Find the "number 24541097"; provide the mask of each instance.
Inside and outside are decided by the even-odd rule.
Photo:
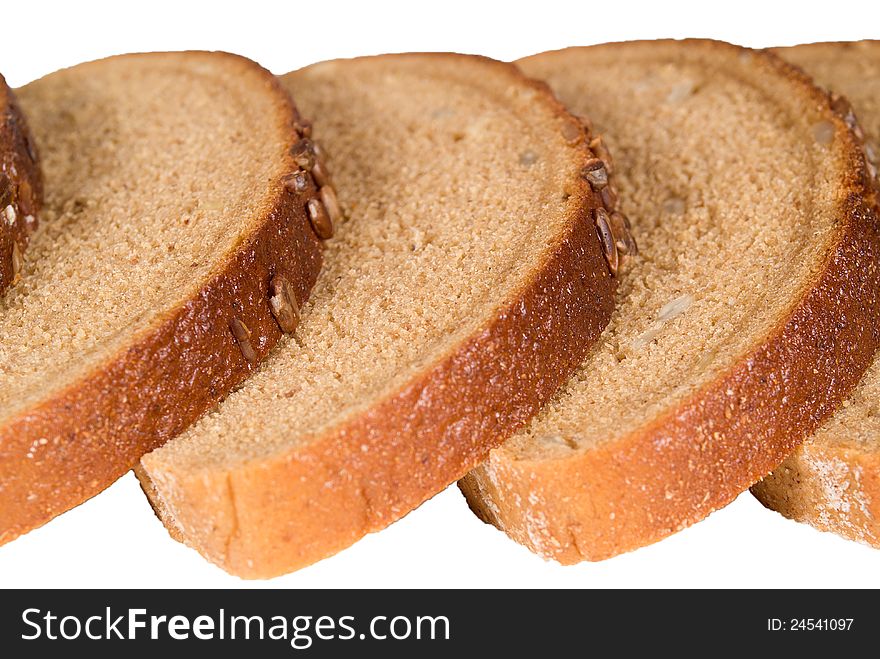
[[[788,619],[770,618],[767,621],[767,627],[768,631],[847,631],[851,630],[854,620],[853,618],[792,618]]]

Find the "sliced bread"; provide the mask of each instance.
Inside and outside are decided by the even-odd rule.
[[[270,281],[282,277],[290,294],[303,302],[318,274],[321,249],[304,208],[317,193],[310,184],[301,193],[284,184],[284,178],[297,170],[296,110],[273,76],[249,60],[228,54],[191,52],[113,57],[54,73],[17,91],[43,159],[47,199],[41,228],[33,237],[21,279],[0,304],[0,543],[7,541],[94,495],[132,467],[141,454],[177,434],[253,370],[282,334],[270,308]]]
[[[4,78],[0,75],[0,145],[0,295],[20,277],[24,262],[24,252],[30,236],[36,228],[38,212],[42,203],[42,178],[35,144],[13,93],[8,87]]]
[[[473,511],[540,555],[565,563],[602,559],[651,543],[695,522],[729,502],[772,469],[830,413],[868,367],[879,339],[880,235],[868,205],[866,166],[858,142],[825,96],[805,76],[772,55],[709,41],[663,41],[614,44],[544,53],[519,62],[527,74],[544,79],[574,111],[589,113],[614,150],[623,210],[630,216],[642,253],[620,284],[619,303],[598,348],[533,423],[498,449],[461,483]]]
[[[614,285],[592,218],[601,201],[581,174],[592,162],[582,125],[562,108],[545,87],[527,80],[511,65],[476,57],[445,54],[412,54],[327,62],[284,76],[282,82],[315,119],[315,131],[334,158],[339,200],[347,218],[327,246],[325,269],[303,313],[297,341],[286,340],[254,377],[183,435],[143,458],[139,471],[145,490],[171,533],[226,570],[244,577],[268,577],[299,568],[332,554],[403,516],[483,460],[489,449],[525,423],[579,363],[610,317]]]
[[[880,388],[880,362],[875,361],[851,396],[844,401],[841,409],[767,478],[753,487],[752,491],[762,503],[790,518],[809,523],[822,530],[880,547]],[[835,97],[835,105],[854,126],[857,113],[868,159],[875,178],[880,164],[880,40],[851,43],[820,43],[775,50],[779,55],[802,67],[821,84],[845,97]]]

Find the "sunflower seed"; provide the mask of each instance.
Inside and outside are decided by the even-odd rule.
[[[295,294],[287,279],[281,275],[276,275],[270,283],[269,289],[270,297],[269,302],[272,313],[282,331],[286,333],[293,333],[298,325],[300,318],[300,313]]]
[[[32,188],[28,180],[23,180],[18,184],[17,191],[18,203],[20,212],[26,215],[32,215],[34,212],[34,200]]]
[[[319,193],[322,202],[328,214],[333,225],[340,224],[343,218],[343,214],[336,195],[335,190],[332,186],[327,185],[321,188]]]
[[[581,171],[582,177],[586,179],[594,190],[600,190],[608,184],[608,173],[604,163],[601,159],[593,158],[586,163]]]
[[[309,138],[304,138],[296,143],[291,149],[291,154],[296,164],[304,170],[309,171],[314,167],[316,157],[314,144]]]
[[[331,238],[333,234],[333,226],[332,221],[324,204],[319,199],[310,199],[307,204],[307,209],[310,221],[314,231],[320,239],[325,240]]]
[[[600,195],[603,204],[608,211],[612,211],[616,208],[618,201],[618,194],[614,185],[610,183],[602,189]]]
[[[316,184],[319,188],[330,185],[332,185],[331,177],[324,164],[320,159],[317,159],[311,171],[312,176]]]
[[[616,238],[616,245],[619,251],[624,255],[629,256],[633,256],[637,255],[638,251],[637,245],[631,233],[628,220],[624,214],[616,211],[610,214],[610,225],[612,232]]]
[[[613,159],[602,137],[598,136],[591,140],[589,146],[595,156],[602,160],[609,175],[613,173],[614,169]]]
[[[294,128],[300,137],[310,138],[312,134],[313,126],[312,122],[306,119],[301,118],[296,122],[294,124]]]
[[[610,217],[606,210],[597,207],[594,212],[594,218],[597,231],[605,258],[612,276],[617,274],[619,263],[618,252],[614,235],[609,225]]]
[[[296,193],[303,193],[308,187],[308,177],[306,173],[300,170],[287,175],[282,180],[284,186],[289,190]]]
[[[250,331],[243,321],[237,318],[233,318],[230,322],[230,329],[245,359],[251,364],[255,364],[258,358],[250,339],[251,335]]]
[[[7,175],[4,173],[0,173],[0,208],[5,208],[5,206],[10,204],[13,200],[13,190],[11,182]]]

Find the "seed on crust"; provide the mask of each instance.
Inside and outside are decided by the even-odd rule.
[[[313,126],[312,122],[304,118],[300,118],[297,122],[294,123],[294,128],[300,137],[310,138],[312,134]]]
[[[615,238],[615,243],[619,251],[627,255],[625,236],[627,232],[624,221],[624,217],[622,213],[618,212],[612,212],[609,216],[609,226],[613,235]]]
[[[835,93],[831,97],[831,108],[842,117],[847,125],[853,132],[860,141],[864,141],[865,137],[864,133],[856,117],[855,112],[850,102],[845,96]]]
[[[313,229],[320,239],[325,240],[331,238],[333,234],[333,224],[327,210],[322,202],[318,199],[310,199],[307,204],[307,209],[310,221]]]
[[[582,177],[588,181],[593,189],[598,191],[605,187],[608,183],[608,173],[604,162],[598,158],[593,158],[586,163],[581,171]]]
[[[601,189],[600,196],[603,204],[608,211],[614,211],[618,202],[618,194],[614,185],[610,183]]]
[[[319,190],[320,198],[329,215],[332,224],[335,225],[342,222],[343,215],[335,190],[332,186],[326,185]]]
[[[11,182],[7,175],[4,173],[0,173],[0,208],[4,208],[13,202],[13,190]]]
[[[631,231],[628,231],[625,237],[627,248],[627,255],[631,257],[638,256],[639,252],[638,245]]]
[[[620,253],[627,256],[633,256],[637,255],[638,251],[637,245],[632,235],[629,222],[626,216],[622,213],[615,211],[610,214],[610,225],[612,232],[616,238],[616,245]]]
[[[13,241],[11,257],[12,272],[13,276],[12,285],[17,284],[21,277],[21,273],[24,263],[23,255],[18,243]]]
[[[602,137],[597,135],[590,143],[589,146],[595,156],[604,162],[608,174],[612,174],[614,170],[613,160],[609,151]]]
[[[5,208],[3,212],[7,222],[9,225],[13,225],[15,223],[17,216],[16,210],[12,204],[8,204]]]
[[[619,259],[618,252],[614,235],[610,227],[610,217],[607,211],[601,208],[597,208],[594,212],[594,218],[597,231],[606,261],[612,275],[616,275],[619,267]]]
[[[325,165],[320,159],[317,159],[311,171],[312,176],[315,183],[319,188],[326,186],[332,185],[332,181],[329,173]]]
[[[855,119],[851,122],[846,122],[856,137],[862,143],[866,138],[865,134],[860,124]]]
[[[309,184],[307,175],[304,171],[300,170],[285,176],[282,180],[285,187],[289,190],[295,193],[301,193],[307,190]]]
[[[270,296],[269,303],[271,311],[282,331],[289,334],[295,332],[300,320],[300,312],[295,293],[287,279],[281,275],[277,275],[270,281],[269,292]]]
[[[257,356],[250,339],[251,335],[250,331],[243,321],[237,318],[233,318],[230,322],[230,329],[234,337],[238,344],[242,354],[247,361],[251,364],[257,363]]]
[[[309,171],[314,167],[316,158],[314,143],[309,138],[304,138],[297,142],[291,149],[291,154],[296,164],[304,170]]]
[[[583,135],[583,131],[582,127],[573,121],[567,121],[563,124],[562,131],[562,136],[568,143],[573,145],[579,142]]]
[[[30,184],[27,180],[23,180],[18,184],[17,193],[19,209],[23,215],[34,215],[34,198],[32,188]]]

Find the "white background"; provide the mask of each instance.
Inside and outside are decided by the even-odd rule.
[[[266,582],[243,582],[224,573],[169,537],[151,511],[131,474],[107,491],[42,528],[0,548],[0,587],[237,587],[656,587],[880,587],[880,551],[817,532],[765,510],[747,494],[705,521],[658,544],[604,562],[564,568],[539,559],[471,515],[456,488],[449,489],[400,522],[332,558],[294,574]],[[0,69],[13,87],[79,61],[132,51],[195,49],[219,49],[242,53],[279,74],[322,59],[411,50],[436,50],[478,53],[508,60],[547,49],[625,39],[698,36],[718,38],[755,47],[823,40],[880,38],[879,3],[738,1],[721,8],[714,2],[555,2],[548,0],[489,2],[446,0],[439,2],[256,2],[78,2],[4,2],[0,40]]]

